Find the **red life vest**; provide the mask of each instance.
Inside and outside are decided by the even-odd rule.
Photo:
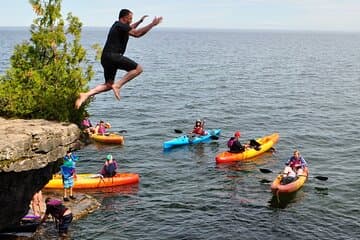
[[[300,167],[301,167],[302,163],[300,157],[299,159],[295,159],[295,158],[290,162],[289,166],[293,169],[296,169]]]
[[[205,132],[202,127],[197,127],[193,129],[192,133],[199,134],[200,135],[204,135],[205,133]]]

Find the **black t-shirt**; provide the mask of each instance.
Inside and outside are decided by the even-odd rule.
[[[59,200],[53,200],[46,204],[46,210],[45,214],[51,214],[54,218],[59,219],[61,219],[63,215],[67,209]]]
[[[131,29],[130,25],[124,24],[118,21],[116,21],[112,26],[108,34],[107,40],[104,47],[103,52],[108,52],[119,53],[124,54],[126,49],[127,44],[129,37],[129,32]]]

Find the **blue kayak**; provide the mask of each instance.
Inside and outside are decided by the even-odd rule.
[[[163,143],[163,147],[164,149],[168,149],[179,146],[191,144],[196,144],[201,142],[205,142],[211,139],[218,139],[219,135],[220,135],[221,129],[215,129],[213,130],[206,130],[207,134],[205,135],[199,135],[195,134],[191,135],[184,135],[165,142]]]

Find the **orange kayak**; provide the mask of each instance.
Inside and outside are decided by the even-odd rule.
[[[283,176],[281,175],[283,174],[279,174],[276,179],[272,182],[271,187],[273,194],[286,193],[291,193],[296,191],[300,189],[305,183],[308,177],[309,171],[307,166],[304,170],[304,171],[303,175],[299,175],[296,180],[292,182],[285,185],[280,184],[281,181]]]
[[[107,178],[103,178],[98,174],[76,174],[76,177],[74,179],[74,184],[73,189],[82,189],[97,188],[110,187],[138,183],[140,179],[139,174],[135,173],[118,173],[113,177]],[[59,174],[55,174],[45,187],[45,188],[54,189],[63,189],[62,176]]]
[[[244,152],[238,153],[232,153],[228,151],[222,152],[216,155],[215,159],[217,164],[218,163],[228,163],[238,161],[242,161],[250,159],[260,155],[261,154],[269,150],[277,143],[279,138],[279,134],[277,133],[273,133],[273,134],[265,136],[261,138],[255,140],[261,144],[260,149],[261,150],[256,150],[253,148],[247,148]]]
[[[103,135],[101,134],[92,134],[91,133],[90,138],[98,142],[109,144],[124,144],[124,136],[119,135],[114,133],[111,133],[107,134],[107,133]]]

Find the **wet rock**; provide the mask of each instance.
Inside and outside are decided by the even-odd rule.
[[[84,217],[91,213],[100,207],[101,205],[95,198],[89,195],[82,193],[76,193],[73,195],[77,198],[75,200],[71,200],[68,202],[63,202],[66,207],[70,208],[73,214],[73,217],[74,221],[75,221]],[[47,197],[55,198],[60,200],[63,201],[63,192],[61,191],[53,191],[43,190],[43,196],[44,202]],[[45,203],[43,203],[44,207],[45,210]],[[51,217],[49,220],[52,221]]]
[[[13,171],[18,172],[42,168],[46,166],[49,162],[53,162],[64,156],[67,150],[71,148],[79,148],[80,143],[78,140],[80,135],[80,131],[77,125],[73,124],[42,120],[42,119],[31,120],[15,119],[10,121],[0,117],[0,135],[2,136],[0,139],[0,172],[9,172]]]

